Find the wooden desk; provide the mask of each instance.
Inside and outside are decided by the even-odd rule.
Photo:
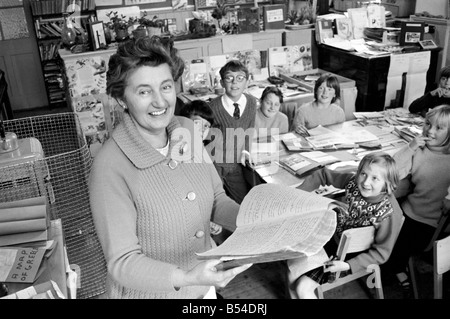
[[[356,112],[383,111],[384,109],[387,81],[390,63],[390,55],[376,56],[371,56],[354,52],[350,52],[324,45],[318,45],[318,54],[319,68],[355,80],[358,92],[356,102]],[[435,83],[436,71],[438,56],[441,48],[431,49],[430,65],[427,74],[427,85],[425,92]]]
[[[9,120],[13,119],[13,113],[9,98],[8,93],[7,91],[8,87],[6,80],[4,71],[0,70],[0,97],[1,119],[5,120]]]
[[[46,267],[44,271],[33,284],[17,283],[7,283],[9,294],[15,293],[30,286],[40,284],[52,280],[57,283],[58,287],[66,298],[68,298],[68,294],[66,280],[66,267],[64,251],[64,246],[65,246],[61,221],[60,219],[51,220],[51,224],[49,228],[49,238],[55,240],[57,244],[52,254],[48,259],[44,259],[42,266]]]

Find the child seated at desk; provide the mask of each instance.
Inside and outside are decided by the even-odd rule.
[[[308,135],[308,129],[316,127],[320,125],[324,126],[344,122],[345,120],[345,115],[344,110],[339,106],[340,96],[340,86],[337,77],[329,73],[325,73],[316,81],[314,89],[314,101],[306,103],[300,106],[293,121],[293,130],[299,134],[304,136]]]
[[[220,69],[221,83],[225,90],[225,94],[214,99],[209,103],[214,115],[215,121],[214,130],[211,130],[211,138],[212,142],[207,145],[207,149],[210,154],[214,151],[213,161],[220,176],[227,194],[239,204],[240,204],[250,188],[244,176],[243,168],[241,164],[241,156],[243,150],[249,151],[251,146],[251,141],[254,136],[254,132],[257,102],[256,98],[249,94],[243,93],[247,88],[249,76],[249,72],[246,66],[238,60],[231,60]]]
[[[180,110],[180,116],[184,116],[193,120],[195,126],[200,132],[203,139],[203,142],[205,145],[209,143],[209,140],[207,140],[208,134],[211,127],[214,123],[214,116],[212,111],[208,103],[202,100],[194,100],[184,105]],[[210,222],[210,229],[211,235],[219,235],[222,231],[222,226],[213,222]]]
[[[422,135],[416,137],[407,145],[400,149],[393,155],[396,161],[402,183],[408,186],[405,192],[396,191],[396,196],[405,199],[401,201],[401,206],[404,212],[405,220],[387,267],[397,277],[399,285],[405,289],[405,293],[409,294],[410,284],[407,268],[409,257],[423,251],[426,247],[435,231],[442,212],[442,206],[447,204],[446,199],[450,182],[450,105],[440,105],[427,112],[424,123]]]
[[[257,109],[255,121],[256,135],[259,137],[270,135],[274,135],[283,134],[288,132],[288,117],[284,113],[280,112],[280,107],[283,102],[283,94],[277,87],[269,86],[264,89],[260,99],[260,107]]]
[[[435,89],[428,92],[419,98],[418,98],[411,103],[408,110],[412,113],[417,113],[425,117],[427,111],[440,105],[445,104],[450,104],[450,66],[445,66],[447,67],[442,68],[439,75],[440,80]]]
[[[388,260],[401,227],[402,211],[393,194],[399,180],[394,159],[389,155],[383,152],[375,152],[367,155],[361,160],[356,173],[342,172],[333,171],[325,168],[310,175],[298,188],[307,191],[313,191],[321,185],[332,185],[338,188],[345,188],[345,203],[349,205],[347,210],[341,209],[337,212],[337,224],[335,233],[340,237],[346,229],[373,225],[375,229],[374,243],[370,249],[352,256],[344,261],[330,259],[322,266],[303,273],[298,270],[303,261],[303,258],[287,260],[288,268],[289,290],[292,298],[309,299],[317,298],[314,291],[320,284],[333,281],[335,272],[342,271],[341,277],[351,272],[358,272],[372,264],[382,264]],[[336,254],[337,245],[333,237],[324,247],[327,254],[332,255]]]
[[[209,141],[207,139],[211,126],[214,125],[214,116],[212,111],[208,103],[202,100],[196,100],[189,102],[183,106],[180,110],[180,116],[183,116],[189,118],[194,121],[194,124],[200,132],[203,139],[205,146]]]

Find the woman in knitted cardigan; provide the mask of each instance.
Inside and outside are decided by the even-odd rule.
[[[215,298],[215,287],[223,287],[238,274],[250,266],[247,265],[225,271],[216,270],[219,260],[199,261],[195,255],[213,248],[209,227],[211,219],[229,229],[234,230],[239,205],[226,196],[216,170],[203,146],[201,139],[191,120],[173,115],[176,102],[175,82],[178,68],[184,66],[174,51],[170,51],[156,39],[140,38],[122,44],[110,59],[107,77],[107,92],[124,108],[123,121],[117,126],[112,135],[95,157],[89,183],[91,204],[95,226],[102,246],[108,267],[107,286],[108,298]]]

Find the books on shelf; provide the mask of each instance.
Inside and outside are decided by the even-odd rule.
[[[70,12],[72,9],[71,5],[74,4],[78,6],[81,11],[91,10],[95,10],[95,0],[30,0],[31,10],[33,15],[57,14],[59,13]]]
[[[211,259],[219,259],[223,261],[219,266],[225,269],[249,263],[258,263],[289,259],[304,256],[310,256],[319,252],[323,246],[333,235],[336,225],[336,214],[330,211],[335,207],[342,206],[343,204],[328,198],[313,193],[282,185],[269,183],[257,185],[251,189],[241,204],[237,219],[237,228],[230,237],[218,247],[202,253],[198,253],[198,258],[202,260]]]

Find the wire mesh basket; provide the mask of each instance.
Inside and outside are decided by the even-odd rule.
[[[45,195],[48,199],[52,219],[61,218],[69,262],[80,266],[81,280],[77,293],[77,298],[88,298],[96,296],[105,292],[106,270],[106,262],[94,227],[89,200],[88,179],[92,162],[92,157],[82,131],[78,116],[74,113],[60,113],[52,115],[40,116],[5,121],[4,125],[7,132],[14,132],[19,139],[34,137],[41,143],[45,157],[31,162],[0,167],[0,202],[4,202]]]

